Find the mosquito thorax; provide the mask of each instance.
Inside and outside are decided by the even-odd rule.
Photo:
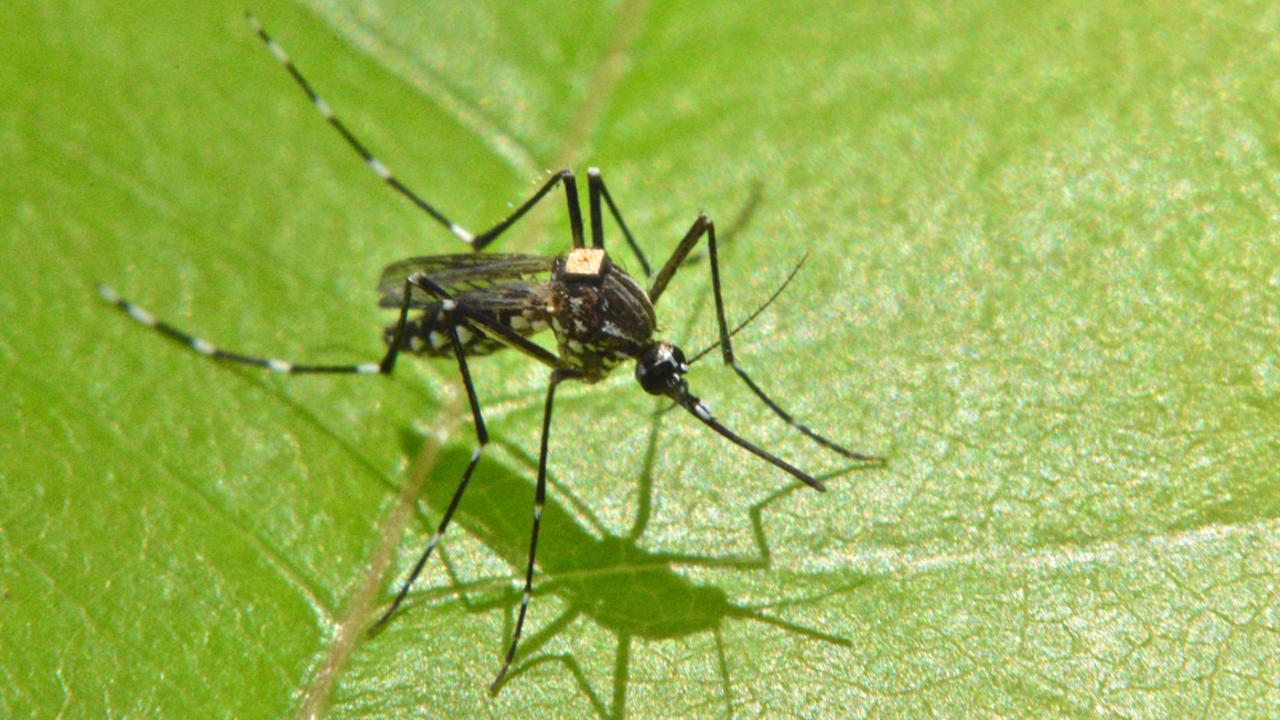
[[[552,273],[548,310],[562,356],[584,374],[584,379],[590,382],[601,379],[625,359],[636,356],[651,343],[656,321],[652,305],[644,289],[621,268],[613,264],[602,248],[574,248],[565,256],[557,260]]]
[[[651,344],[638,356],[635,371],[636,379],[645,391],[654,395],[665,395],[673,398],[685,394],[687,386],[683,376],[689,369],[684,352],[678,347],[663,340]]]

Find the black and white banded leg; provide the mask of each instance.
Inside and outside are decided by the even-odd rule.
[[[878,464],[885,463],[885,458],[856,452],[842,446],[816,432],[796,419],[765,393],[746,371],[737,365],[731,342],[732,335],[740,328],[730,330],[725,314],[718,260],[715,225],[706,215],[700,215],[656,277],[649,291],[650,300],[655,306],[670,280],[700,239],[706,236],[719,334],[719,343],[724,363],[733,369],[748,387],[772,412],[789,425],[821,446],[854,461]],[[772,302],[772,296],[765,306]]]
[[[573,173],[567,169],[557,172],[526,202],[490,229],[477,235],[466,230],[420,196],[393,174],[386,164],[373,154],[368,148],[335,113],[331,107],[318,93],[293,62],[283,47],[270,36],[260,22],[250,13],[246,13],[246,18],[253,30],[307,96],[323,118],[364,161],[369,168],[387,185],[425,212],[460,240],[479,252],[516,222],[559,183],[564,182],[575,248],[583,246],[583,226]]]
[[[546,498],[546,472],[552,412],[556,387],[565,380],[582,377],[581,371],[563,365],[560,359],[501,325],[489,323],[471,315],[445,289],[424,275],[414,273],[406,281],[441,302],[444,312],[453,314],[458,321],[449,325],[449,329],[476,423],[479,446],[467,468],[439,527],[391,606],[380,618],[374,629],[385,623],[399,606],[445,531],[466,487],[481,451],[488,440],[477,399],[456,329],[469,321],[477,323],[485,332],[518,346],[528,345],[526,352],[553,368],[546,397],[535,496],[532,530],[521,605],[508,652],[498,674],[490,687],[490,693],[496,693],[514,660],[531,596],[541,518]]]
[[[310,83],[294,64],[283,47],[272,38],[254,15],[246,11],[246,19],[252,28],[275,58],[280,62],[295,82],[304,92],[321,115],[342,137],[349,146],[358,153],[372,171],[388,185],[444,226],[462,242],[474,246],[475,237],[461,226],[451,221],[442,213],[398,179],[336,115],[329,104],[318,94]]]
[[[396,358],[403,343],[412,288],[421,278],[406,278],[396,331],[382,362],[350,365],[305,365],[283,360],[258,357],[223,350],[206,340],[196,337],[162,321],[141,307],[124,299],[113,289],[104,285],[99,285],[99,293],[103,299],[114,305],[135,321],[185,345],[196,352],[216,360],[265,368],[274,372],[289,374],[337,373],[371,374],[388,374],[393,370]],[[473,417],[478,443],[438,528],[390,607],[375,624],[375,629],[384,624],[401,604],[446,530],[458,506],[488,440],[488,435],[465,357],[464,348],[458,330],[466,322],[458,317],[455,322],[445,324],[457,360]]]
[[[489,438],[467,362],[459,328],[467,326],[466,322],[456,311],[456,304],[444,293],[442,299],[446,316],[452,316],[453,321],[445,323],[467,395],[474,422],[477,438],[477,445],[442,518],[426,547],[398,592],[392,603],[371,628],[375,633],[389,620],[403,602],[448,528],[464,494]],[[422,277],[414,275],[406,283],[422,287]],[[473,328],[467,329],[474,334],[478,332]]]
[[[103,300],[115,306],[133,320],[162,334],[213,360],[263,368],[275,373],[296,375],[303,374],[353,374],[366,375],[389,374],[393,371],[406,327],[411,285],[406,281],[404,290],[405,300],[400,307],[395,337],[381,361],[355,364],[331,365],[302,364],[286,360],[249,355],[225,350],[206,340],[190,334],[156,318],[152,313],[120,296],[114,289],[101,283],[98,287],[98,293]]]
[[[535,194],[500,222],[484,232],[473,234],[451,220],[392,173],[386,164],[376,157],[337,115],[292,61],[284,48],[269,35],[259,21],[249,12],[246,17],[253,30],[306,95],[324,119],[363,160],[380,179],[447,229],[456,237],[476,251],[482,250],[523,216],[558,184],[564,182],[574,247],[583,247],[583,227],[574,174],[566,169],[553,174]],[[646,276],[651,275],[651,266],[638,245],[601,177],[598,168],[589,168],[590,201],[593,247],[603,247],[600,198],[604,200]]]
[[[203,355],[215,360],[264,368],[274,372],[288,374],[340,373],[372,375],[392,373],[405,330],[412,288],[424,282],[420,277],[412,276],[406,280],[395,335],[382,362],[347,365],[306,365],[283,360],[258,357],[223,350],[210,342],[194,336],[158,319],[145,309],[123,298],[109,286],[99,285],[99,293],[104,300],[112,304],[138,323],[147,326]],[[477,445],[440,524],[391,605],[374,625],[375,629],[384,624],[401,604],[447,529],[465,491],[489,438],[466,360],[463,344],[458,330],[467,324],[460,316],[446,326],[467,395],[477,435]],[[456,309],[451,300],[445,299],[445,313]]]
[[[541,519],[546,497],[546,473],[551,423],[555,391],[559,383],[567,379],[579,377],[580,373],[574,370],[558,369],[551,373],[544,409],[544,415],[540,445],[532,530],[525,580],[521,603],[509,648],[499,672],[489,689],[491,694],[496,694],[502,683],[515,657],[531,597],[536,555]]]

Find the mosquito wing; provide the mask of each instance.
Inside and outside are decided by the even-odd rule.
[[[469,253],[465,254],[413,257],[386,266],[379,283],[380,307],[397,308],[402,304],[405,279],[416,273],[424,275],[449,292],[460,303],[485,312],[494,312],[518,310],[531,301],[543,298],[555,258],[548,256]],[[426,293],[415,288],[410,301],[410,308],[425,308],[439,303]]]
[[[415,274],[423,275],[447,291],[465,313],[479,323],[482,335],[467,344],[468,354],[486,354],[510,343],[510,339],[496,336],[482,328],[499,328],[526,338],[548,327],[552,319],[548,310],[551,293],[549,279],[557,258],[544,256],[484,254],[460,254],[411,258],[392,264],[385,269],[380,283],[381,307],[398,308],[402,305],[405,280]],[[440,301],[415,286],[410,297],[410,307],[419,311],[406,326],[410,336],[408,347],[414,349],[413,337],[420,336],[423,352],[436,349],[443,324],[449,322],[443,315]]]

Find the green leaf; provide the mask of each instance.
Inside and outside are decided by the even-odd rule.
[[[381,266],[406,256],[460,251],[455,239],[382,185],[325,125],[229,3],[19,3],[0,62],[0,232],[0,383],[0,716],[284,717],[319,708],[326,717],[825,716],[1241,716],[1280,702],[1278,632],[1280,225],[1280,16],[1272,4],[776,3],[269,4],[252,8],[334,107],[399,176],[474,231],[528,196],[546,168],[599,166],[649,257],[660,262],[702,209],[728,227],[759,185],[759,204],[721,253],[729,315],[742,320],[810,252],[796,283],[734,343],[740,363],[803,422],[859,450],[889,455],[886,469],[854,471],[775,419],[713,355],[689,379],[730,427],[825,478],[831,491],[816,494],[643,395],[625,371],[595,386],[566,385],[558,397],[536,590],[516,670],[495,699],[486,693],[511,633],[527,547],[546,370],[506,353],[472,363],[493,442],[443,547],[384,633],[361,635],[416,559],[474,445],[451,364],[402,362],[394,378],[285,378],[213,364],[137,325],[95,298],[101,280],[163,317],[231,349],[323,363],[377,359],[383,322],[372,288]],[[706,269],[684,268],[659,308],[665,335],[693,350],[715,338]],[[560,253],[568,243],[560,194],[499,246],[505,251]],[[429,490],[403,526],[395,519],[416,461]],[[452,422],[454,429],[436,462],[425,439]],[[396,549],[385,575],[376,561],[382,545]]]

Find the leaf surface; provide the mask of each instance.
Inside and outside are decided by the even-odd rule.
[[[532,194],[545,168],[598,166],[650,259],[659,264],[701,210],[728,228],[760,187],[754,210],[720,253],[731,322],[747,317],[807,251],[811,258],[787,293],[734,341],[740,364],[803,422],[859,450],[889,455],[886,469],[853,471],[775,419],[713,354],[689,378],[730,427],[823,477],[831,491],[817,495],[644,396],[624,369],[598,386],[565,386],[557,403],[537,586],[516,672],[494,700],[485,693],[511,632],[528,541],[545,370],[506,353],[472,363],[493,442],[443,547],[385,633],[357,636],[415,561],[473,447],[465,414],[427,475],[426,503],[402,529],[392,519],[425,441],[458,407],[456,367],[404,361],[390,378],[284,378],[210,364],[98,302],[97,281],[225,348],[314,362],[376,361],[382,349],[375,283],[382,266],[409,256],[460,251],[458,241],[380,183],[325,125],[228,3],[17,4],[0,71],[0,218],[0,383],[0,715],[285,717],[318,707],[326,717],[1028,716],[1223,717],[1276,706],[1280,378],[1278,10],[1271,4],[792,3],[440,4],[390,2],[253,7],[330,104],[403,180],[474,232]],[[701,263],[683,269],[658,307],[665,335],[692,351],[715,339],[708,273]],[[501,252],[557,253],[569,245],[560,194],[499,246]],[[371,563],[384,538],[397,549],[386,578]],[[612,231],[614,255],[635,268]]]

